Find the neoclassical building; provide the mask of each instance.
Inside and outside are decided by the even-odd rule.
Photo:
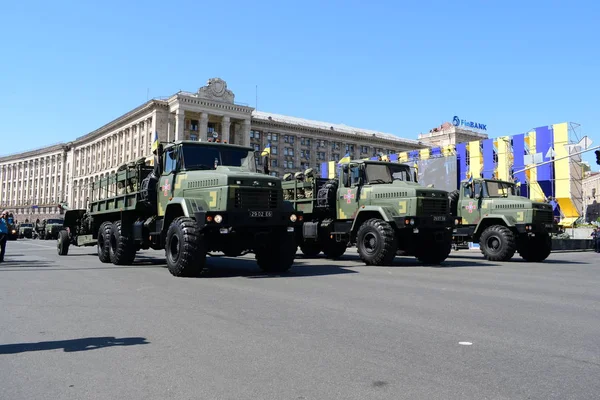
[[[249,146],[259,151],[271,142],[271,174],[279,176],[288,171],[295,171],[311,167],[318,170],[324,161],[338,160],[348,153],[354,158],[363,158],[431,147],[431,144],[403,138],[381,132],[269,113],[236,103],[234,94],[220,78],[213,78],[196,92],[179,92],[167,98],[151,100],[92,132],[68,142],[23,153],[0,157],[0,209],[13,209],[18,220],[43,218],[59,213],[59,203],[66,203],[69,208],[86,208],[90,192],[90,182],[115,172],[121,164],[150,155],[154,132],[158,132],[160,141],[187,140],[209,141],[213,140]]]

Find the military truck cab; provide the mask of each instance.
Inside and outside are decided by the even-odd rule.
[[[167,264],[171,273],[177,276],[195,274],[204,268],[206,257],[211,252],[220,252],[233,257],[250,252],[255,253],[258,265],[266,272],[284,272],[292,266],[296,250],[293,238],[294,227],[298,220],[298,214],[283,199],[280,179],[257,173],[254,149],[229,144],[188,141],[179,141],[158,146],[157,153],[151,163],[142,160],[119,169],[115,175],[94,183],[89,215],[92,221],[86,233],[96,239],[101,260],[118,264],[129,264],[133,262],[136,252],[143,249],[165,249]],[[83,215],[78,219],[86,220]]]
[[[552,205],[533,201],[520,195],[519,186],[511,182],[481,178],[462,181],[459,190],[449,193],[449,205],[457,223],[453,233],[454,245],[460,246],[467,242],[479,243],[480,248],[486,259],[494,261],[509,261],[517,251],[527,261],[542,261],[548,257],[551,252],[551,241],[550,234],[556,231],[557,227],[554,221]]]
[[[304,212],[303,230],[296,235],[303,253],[310,256],[318,254],[321,250],[330,258],[340,257],[347,245],[356,244],[360,257],[366,264],[375,265],[390,264],[398,252],[411,255],[426,263],[439,263],[446,259],[450,252],[453,221],[448,211],[447,192],[420,186],[416,181],[410,167],[405,164],[360,160],[341,164],[338,178],[330,180],[314,178],[309,182],[302,182],[299,175],[283,183],[287,196],[295,205],[296,209]],[[339,251],[332,251],[333,243],[339,243]],[[310,197],[306,196],[306,188],[310,189]]]

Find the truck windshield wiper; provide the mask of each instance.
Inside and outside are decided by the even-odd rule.
[[[189,170],[208,170],[213,169],[212,167],[204,164],[200,164],[196,165],[186,166],[186,169]]]
[[[382,184],[389,183],[387,182],[382,179],[373,179],[375,180],[371,180],[367,183],[371,184],[376,183],[384,183]]]

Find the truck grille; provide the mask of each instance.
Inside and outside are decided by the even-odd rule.
[[[552,211],[548,211],[536,210],[534,212],[534,223],[553,223],[554,219],[554,217]]]
[[[449,207],[447,199],[443,198],[444,199],[422,199],[422,204],[420,212],[425,215],[447,215],[449,211],[448,210]]]
[[[234,203],[234,207],[238,209],[275,209],[278,207],[279,199],[279,191],[270,189],[245,189],[235,189]]]

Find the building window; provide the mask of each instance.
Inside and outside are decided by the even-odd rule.
[[[192,141],[196,141],[198,140],[198,136],[195,134],[190,134],[190,140]]]
[[[267,135],[267,139],[268,141],[277,142],[278,140],[278,135],[277,133],[273,133],[269,132]]]
[[[325,160],[326,157],[325,152],[318,152],[317,155],[318,160]]]
[[[287,156],[294,156],[294,149],[292,148],[285,147],[284,150],[284,155]]]
[[[261,145],[257,144],[252,145],[254,146],[254,150],[256,151],[260,151],[260,146]]]
[[[271,160],[271,167],[275,168],[278,167],[278,160],[274,159],[275,160]]]
[[[278,154],[278,150],[277,146],[271,146],[271,154],[276,155]]]
[[[368,154],[369,152],[369,147],[367,146],[361,146],[361,154]]]
[[[250,138],[256,139],[259,140],[261,135],[260,131],[256,131],[252,130],[250,132]]]
[[[198,131],[199,124],[198,120],[191,120],[190,123],[190,130],[193,131]]]
[[[339,153],[333,153],[332,156],[334,161],[339,161],[341,158]]]
[[[302,137],[301,140],[301,145],[308,146],[310,147],[311,145],[311,140],[310,138],[306,138]]]
[[[346,152],[354,152],[354,145],[352,144],[346,144]]]
[[[274,171],[272,171],[271,170],[270,175],[274,177],[278,177],[279,173],[278,175],[278,172]]]

